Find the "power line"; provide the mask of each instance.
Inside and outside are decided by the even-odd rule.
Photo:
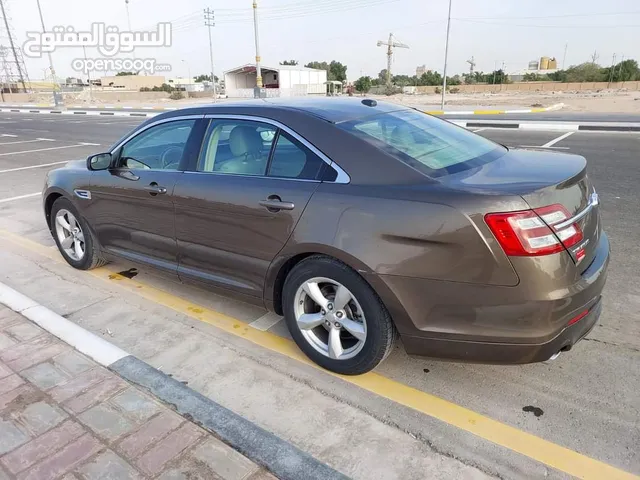
[[[516,27],[552,28],[587,28],[591,29],[604,28],[635,28],[640,27],[640,25],[565,25],[547,25],[525,24],[519,24],[500,22],[492,22],[488,21],[472,20],[461,18],[451,18],[454,20],[468,23],[492,25]]]
[[[640,14],[640,9],[635,11],[621,12],[597,13],[575,14],[552,15],[536,16],[511,16],[489,17],[459,17],[455,20],[475,20],[492,19],[496,20],[505,19],[536,19],[559,18],[582,17],[591,17],[598,16],[596,17],[606,16],[629,15]]]

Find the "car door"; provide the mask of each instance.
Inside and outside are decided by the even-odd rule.
[[[114,165],[108,170],[94,172],[91,183],[91,199],[87,214],[102,247],[108,252],[174,272],[177,268],[177,249],[174,218],[173,191],[178,178],[182,175],[190,153],[190,141],[200,145],[196,125],[199,118],[168,119],[149,126],[126,140],[113,151]]]
[[[219,116],[210,120],[197,163],[179,179],[174,191],[176,210],[176,232],[179,254],[179,277],[184,280],[195,280],[256,298],[262,298],[264,278],[271,262],[288,240],[328,165],[323,159],[299,139],[266,120],[237,117],[225,118]]]

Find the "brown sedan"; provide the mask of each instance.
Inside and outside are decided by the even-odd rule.
[[[115,256],[163,270],[185,282],[193,282],[282,314],[295,341],[309,357],[328,370],[355,375],[372,369],[389,354],[398,333],[408,353],[465,361],[511,364],[544,361],[570,349],[593,328],[599,316],[610,246],[600,223],[598,197],[586,173],[586,159],[574,155],[508,149],[451,124],[409,108],[369,100],[347,99],[303,99],[295,101],[251,101],[198,107],[165,113],[145,122],[107,151],[49,173],[44,190],[44,209],[48,225],[64,258],[77,269],[93,269]]]

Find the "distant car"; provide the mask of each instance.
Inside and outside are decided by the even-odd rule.
[[[511,364],[546,361],[571,348],[593,328],[599,316],[609,257],[609,242],[600,222],[598,196],[587,176],[585,158],[573,155],[506,148],[447,122],[412,109],[371,100],[322,98],[226,103],[163,113],[146,121],[108,150],[49,173],[44,190],[44,208],[47,223],[64,259],[75,268],[88,269],[104,264],[112,255],[161,269],[185,282],[194,282],[283,314],[294,341],[315,363],[342,374],[359,374],[371,370],[389,354],[399,333],[407,353],[464,361]]]

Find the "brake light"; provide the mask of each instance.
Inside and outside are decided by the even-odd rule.
[[[503,213],[493,213],[485,215],[485,221],[507,255],[514,256],[536,256],[552,254],[563,250],[579,242],[583,237],[582,231],[577,223],[573,223],[558,229],[559,224],[570,218],[569,212],[561,205],[556,204],[532,210]]]

